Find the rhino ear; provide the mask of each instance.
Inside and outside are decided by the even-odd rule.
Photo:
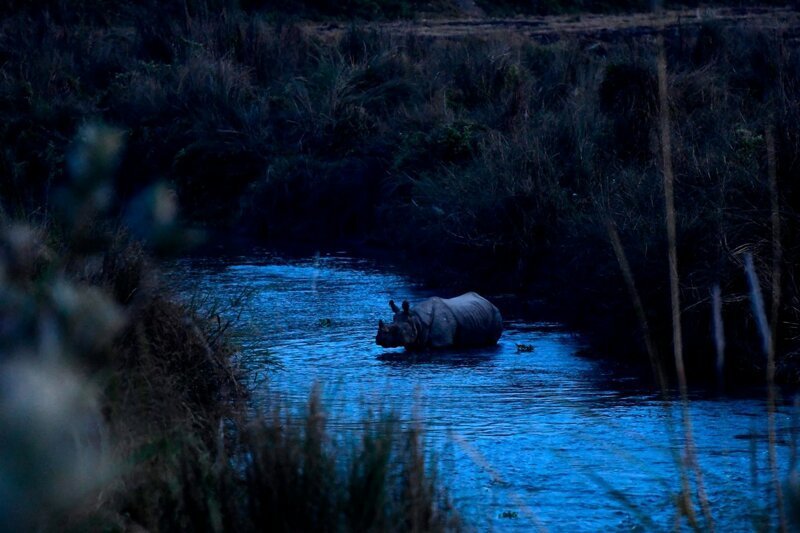
[[[400,311],[400,310],[392,299],[389,302],[390,307],[394,313],[399,313]]]
[[[379,320],[379,329],[383,329],[385,326],[383,320]]]
[[[407,313],[409,312],[409,302],[407,301],[403,301],[402,303],[402,307],[404,312]]]

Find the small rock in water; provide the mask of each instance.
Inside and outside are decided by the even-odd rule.
[[[516,344],[517,352],[518,353],[526,353],[533,352],[534,350],[534,346],[529,344],[518,344],[520,343]]]
[[[329,318],[323,318],[319,320],[319,325],[322,327],[330,327],[332,324],[332,320]]]

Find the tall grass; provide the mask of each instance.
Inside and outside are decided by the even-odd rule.
[[[658,42],[659,52],[657,63],[659,111],[659,131],[664,192],[665,218],[667,233],[672,329],[672,338],[675,367],[681,399],[682,419],[685,443],[685,460],[688,467],[694,474],[698,497],[705,521],[705,528],[714,532],[714,522],[707,496],[702,472],[698,460],[691,419],[689,413],[688,385],[683,353],[682,321],[677,250],[676,212],[674,194],[674,185],[675,177],[673,172],[670,116],[666,57],[663,39],[660,35]],[[697,525],[688,491],[686,473],[683,473],[684,508],[693,526]]]
[[[663,36],[659,34],[657,63],[659,116],[658,120],[667,240],[672,318],[673,349],[681,403],[681,424],[684,434],[684,459],[678,461],[681,483],[681,496],[678,502],[679,516],[684,515],[695,530],[701,527],[695,515],[692,498],[689,493],[690,485],[689,474],[693,474],[698,500],[705,519],[702,529],[715,530],[715,525],[698,458],[689,411],[688,383],[683,359],[680,292],[680,281],[677,258],[676,210],[674,196],[675,176],[672,165],[673,152],[671,147],[670,108],[666,58]],[[771,327],[766,312],[760,284],[751,253],[745,255],[745,266],[753,312],[757,322],[766,359],[768,454],[771,477],[771,487],[774,492],[779,530],[786,531],[788,527],[784,496],[778,472],[775,425],[777,394],[775,383],[775,334],[780,306],[782,255],[780,204],[778,194],[774,138],[768,127],[765,136],[770,199],[772,260],[772,320]],[[641,301],[619,234],[610,218],[606,218],[607,232],[639,320],[654,371],[658,370],[658,361],[654,354],[649,327],[643,312]],[[725,342],[722,320],[722,305],[719,285],[714,285],[711,290],[713,331],[716,350],[718,379],[722,382]],[[660,381],[663,392],[667,394],[664,382]]]

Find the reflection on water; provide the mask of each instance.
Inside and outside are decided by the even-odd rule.
[[[581,340],[555,324],[533,323],[504,312],[506,330],[497,347],[442,354],[414,354],[381,348],[374,343],[378,319],[390,319],[388,299],[417,301],[432,294],[403,276],[377,268],[376,263],[335,254],[293,261],[266,253],[243,257],[192,258],[179,261],[171,274],[185,293],[208,291],[223,301],[249,293],[241,319],[240,340],[257,374],[269,374],[255,392],[256,402],[266,402],[276,394],[291,407],[304,405],[313,382],[320,381],[333,428],[347,430],[356,426],[367,409],[393,408],[406,422],[419,417],[457,505],[478,529],[527,531],[540,526],[556,531],[587,531],[673,528],[676,510],[674,499],[679,487],[675,457],[683,435],[673,429],[679,416],[676,406],[665,403],[661,395],[604,363],[576,356]],[[700,462],[720,531],[752,530],[768,485],[765,403],[754,398],[697,398],[690,403]],[[793,433],[791,408],[781,407],[777,419],[780,465],[787,465]],[[267,352],[279,362],[279,366],[264,364]],[[533,345],[533,352],[518,352],[517,344]],[[491,299],[504,311],[503,298]]]

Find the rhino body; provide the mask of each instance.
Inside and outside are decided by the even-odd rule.
[[[385,347],[403,346],[410,350],[453,347],[477,347],[495,345],[503,331],[502,318],[498,308],[474,291],[454,298],[446,299],[435,297],[423,301],[411,308],[405,301],[401,310],[390,300],[390,305],[395,314],[392,323],[385,325],[380,321],[376,343]]]

